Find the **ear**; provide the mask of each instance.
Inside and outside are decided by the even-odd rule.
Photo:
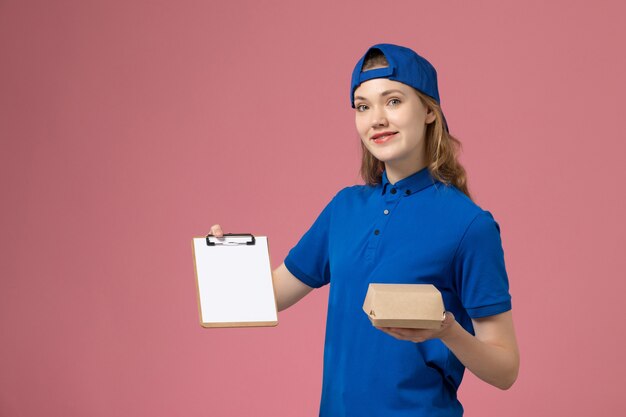
[[[428,109],[425,120],[425,123],[428,124],[432,123],[436,118],[435,113],[432,109]]]

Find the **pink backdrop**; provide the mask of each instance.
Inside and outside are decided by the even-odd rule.
[[[269,235],[273,266],[277,266],[338,188],[358,182],[358,141],[349,100],[349,79],[354,63],[371,43],[390,42],[411,46],[438,67],[443,108],[453,133],[464,142],[463,159],[477,203],[494,214],[501,227],[522,360],[520,377],[512,389],[500,392],[467,373],[460,394],[469,416],[565,416],[614,415],[623,409],[622,380],[626,362],[621,354],[626,338],[623,323],[625,247],[624,134],[616,128],[623,119],[626,66],[622,1],[487,2],[353,1],[278,2],[128,1],[0,1],[0,115],[2,204],[0,302],[0,416],[316,416],[320,397],[327,288],[316,291],[281,314],[278,328],[206,329],[199,327],[190,240],[218,221],[227,230]]]

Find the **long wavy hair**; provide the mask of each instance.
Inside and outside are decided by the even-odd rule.
[[[427,166],[432,176],[446,185],[453,185],[472,200],[468,187],[466,171],[457,159],[462,147],[461,142],[445,130],[441,107],[434,99],[414,89],[424,106],[435,113],[435,120],[426,126],[425,135],[425,148]],[[362,157],[360,174],[367,185],[376,185],[382,183],[382,174],[385,164],[374,157],[361,141]],[[389,65],[381,50],[373,49],[367,55],[362,70],[384,67]]]

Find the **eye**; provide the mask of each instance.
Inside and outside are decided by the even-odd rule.
[[[400,100],[396,98],[393,98],[389,100],[388,104],[391,104],[389,105],[395,106],[401,103],[401,100]]]
[[[357,105],[356,108],[357,111],[362,112],[366,110],[367,108],[367,106],[363,104],[359,104],[361,105]]]

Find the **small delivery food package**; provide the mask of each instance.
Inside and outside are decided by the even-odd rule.
[[[364,311],[374,326],[381,327],[392,327],[426,329],[436,329],[440,327],[444,319],[445,310],[441,294],[433,284],[390,284],[370,283],[368,289],[363,306]]]

